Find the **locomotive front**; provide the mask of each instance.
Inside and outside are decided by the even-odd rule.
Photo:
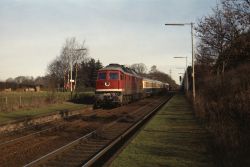
[[[124,84],[122,79],[123,75],[120,69],[118,68],[113,68],[115,67],[109,68],[111,67],[108,67],[101,69],[98,71],[96,84],[95,99],[95,103],[94,107],[99,107],[103,105],[104,104],[116,104],[118,105],[122,103],[122,93],[124,89]]]

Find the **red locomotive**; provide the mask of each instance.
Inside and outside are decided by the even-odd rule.
[[[109,64],[109,65],[99,70],[97,76],[95,96],[95,101],[94,108],[98,107],[108,103],[120,105],[126,104],[130,102],[152,94],[168,88],[168,84],[153,80],[144,78],[136,74],[136,72],[131,69],[119,64]]]

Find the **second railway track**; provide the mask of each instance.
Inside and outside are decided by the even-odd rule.
[[[100,158],[129,133],[137,128],[149,117],[158,109],[170,99],[170,96],[155,99],[143,106],[132,111],[125,112],[126,114],[122,115],[116,119],[96,129],[89,133],[84,135],[73,141],[33,161],[25,165],[26,166],[62,166],[90,166],[97,162]]]

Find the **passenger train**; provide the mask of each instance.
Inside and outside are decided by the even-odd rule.
[[[165,91],[169,91],[169,84],[139,76],[135,71],[123,65],[115,64],[109,64],[109,65],[99,70],[97,74],[96,86],[95,95],[95,101],[94,108],[100,107],[106,104],[123,105],[133,101],[159,93]]]

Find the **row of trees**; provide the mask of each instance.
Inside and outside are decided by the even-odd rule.
[[[71,38],[68,38],[63,45],[59,56],[54,59],[48,66],[46,75],[42,77],[35,78],[31,77],[20,76],[13,79],[11,78],[7,79],[6,82],[0,83],[0,89],[10,88],[14,89],[26,87],[30,87],[39,85],[47,89],[58,89],[66,91],[71,89],[71,81],[73,86],[72,85],[73,90],[81,91],[87,88],[94,88],[98,70],[103,67],[102,63],[98,60],[88,57],[88,50],[85,46],[85,42],[84,41],[81,43],[77,41],[75,37]],[[155,79],[160,81],[169,83],[173,86],[176,86],[175,82],[169,75],[159,71],[155,65],[151,67],[150,71],[147,74],[147,68],[145,64],[141,63],[131,64],[130,68],[134,69],[139,75],[149,78]]]
[[[196,28],[197,36],[198,40],[195,70],[196,72],[196,87],[197,92],[194,104],[197,115],[204,120],[208,129],[212,134],[215,141],[215,150],[219,166],[249,166],[250,144],[250,134],[249,136],[250,122],[249,112],[250,106],[250,79],[249,75],[250,71],[250,0],[222,0],[213,10],[211,15],[203,17],[199,22]]]
[[[129,67],[138,73],[140,75],[147,78],[153,79],[167,83],[169,83],[170,84],[172,88],[177,89],[178,87],[178,86],[172,78],[167,74],[158,70],[156,65],[151,66],[150,70],[149,71],[148,73],[147,70],[147,66],[145,64],[141,63],[135,63],[137,64],[133,64]]]
[[[48,76],[43,77],[39,77],[41,76],[35,78],[31,76],[20,76],[13,78],[9,78],[4,82],[0,82],[0,90],[2,90],[10,88],[15,90],[20,89],[31,87],[39,86],[46,87],[48,87],[45,85],[48,85]]]

